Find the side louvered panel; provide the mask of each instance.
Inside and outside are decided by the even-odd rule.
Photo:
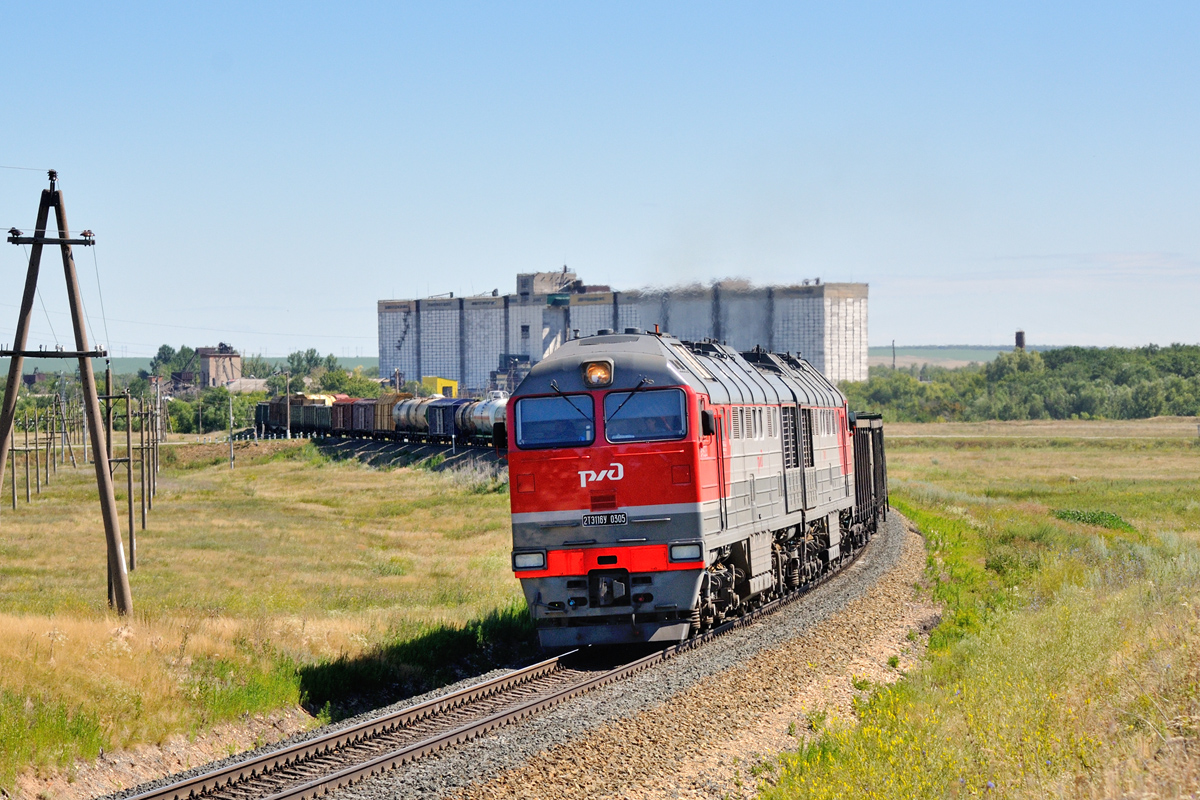
[[[784,478],[786,489],[786,507],[788,513],[798,512],[804,508],[804,487],[805,477],[803,468],[798,467],[785,470]]]
[[[804,508],[809,509],[816,507],[817,503],[817,469],[812,467],[804,468]]]

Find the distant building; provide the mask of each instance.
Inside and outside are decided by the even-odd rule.
[[[33,372],[21,376],[23,382],[26,387],[32,388],[36,385],[44,383],[50,380],[53,376],[50,374],[42,372],[35,367]]]
[[[208,347],[200,347],[195,350],[200,363],[200,386],[206,388],[217,386],[222,386],[242,378],[242,357],[229,345],[222,342],[216,348]]]
[[[465,396],[500,387],[506,388],[570,337],[609,332],[658,329],[688,340],[715,339],[745,351],[760,346],[771,350],[798,353],[834,382],[867,380],[867,284],[805,281],[795,285],[756,286],[744,281],[721,281],[714,284],[614,292],[607,286],[587,286],[565,267],[562,272],[518,274],[516,294],[378,301],[380,374],[389,376],[398,370],[408,380],[437,376],[458,380]]]

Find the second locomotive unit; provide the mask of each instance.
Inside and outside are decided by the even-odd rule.
[[[664,334],[628,330],[572,340],[535,366],[510,400],[506,412],[513,537],[512,562],[544,647],[679,641],[816,579],[867,542],[888,509],[881,419],[849,413],[844,396],[807,362],[787,354],[736,351],[715,341],[686,342]]]

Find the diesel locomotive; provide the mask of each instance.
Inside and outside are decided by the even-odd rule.
[[[763,351],[739,352],[715,341],[687,342],[665,334],[629,330],[570,340],[533,368],[508,402],[506,416],[513,540],[512,567],[522,586],[543,648],[680,641],[816,580],[865,544],[889,511],[881,418],[849,412],[844,396],[812,366],[797,356]]]

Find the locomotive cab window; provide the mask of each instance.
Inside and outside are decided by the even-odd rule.
[[[594,439],[594,405],[591,395],[567,395],[563,396],[524,398],[517,401],[515,408],[516,442],[520,448],[561,447],[575,447],[590,445]]]
[[[623,442],[670,440],[683,438],[687,433],[686,397],[683,391],[676,389],[632,392],[612,392],[605,396],[604,407],[607,440],[614,443]]]

